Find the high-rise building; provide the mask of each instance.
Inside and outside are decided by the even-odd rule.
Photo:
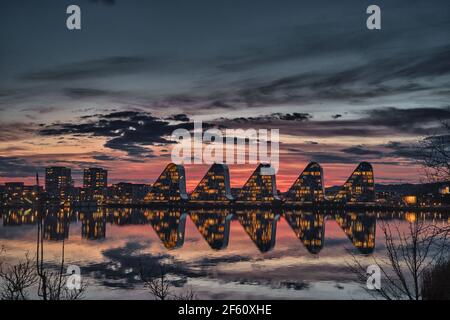
[[[375,202],[375,192],[374,177],[372,165],[366,162],[362,162],[356,169],[335,197],[334,201],[345,203],[360,203]]]
[[[183,166],[171,163],[167,166],[163,172],[157,180],[153,185],[150,191],[145,198],[145,202],[159,202],[182,201],[187,200],[188,196],[186,190],[185,170]]]
[[[309,164],[294,183],[287,193],[286,196],[286,200],[289,202],[320,202],[325,200],[324,192],[323,175],[323,171],[321,166],[317,163],[314,162]]]
[[[86,200],[90,201],[95,200],[99,203],[104,202],[106,194],[107,188],[107,178],[108,174],[107,170],[100,168],[89,168],[84,170],[83,183]]]
[[[279,201],[280,199],[278,196],[276,185],[276,178],[274,174],[267,174],[262,170],[263,168],[268,169],[272,167],[268,164],[260,164],[242,188],[238,197],[237,202],[268,202]]]
[[[85,189],[89,189],[93,190],[102,189],[106,187],[107,187],[107,178],[108,174],[107,170],[100,168],[89,168],[84,170],[83,186]]]
[[[71,174],[71,169],[66,167],[46,167],[45,188],[48,194],[50,199],[58,199],[62,201],[67,200],[67,196],[69,192],[71,187],[73,186],[73,182]]]
[[[221,164],[213,164],[204,177],[200,182],[191,195],[191,200],[195,201],[210,202],[227,202],[233,200],[231,193],[230,180],[229,170],[227,165]]]

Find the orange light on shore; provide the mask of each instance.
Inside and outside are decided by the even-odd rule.
[[[417,197],[415,196],[407,196],[403,197],[403,202],[404,200],[405,204],[410,205],[416,205],[417,203]]]

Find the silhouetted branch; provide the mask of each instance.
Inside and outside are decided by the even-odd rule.
[[[191,289],[189,289],[185,292],[177,294],[172,292],[172,285],[171,281],[167,279],[167,271],[164,265],[154,264],[151,266],[150,270],[146,270],[144,266],[140,262],[139,270],[140,278],[144,285],[156,299],[163,300],[173,299],[176,300],[195,300],[196,298],[195,292]]]
[[[146,271],[142,264],[140,266],[140,277],[144,284],[144,285],[150,292],[154,297],[160,300],[166,300],[170,294],[170,288],[171,286],[169,282],[166,277],[166,271],[163,265],[158,265],[159,269],[159,272],[155,274],[154,271],[156,266],[154,265],[152,266],[150,271]]]
[[[420,154],[420,162],[424,168],[426,177],[430,181],[450,181],[450,124],[443,121],[442,126],[447,133],[445,134],[428,137],[420,141],[419,156]]]
[[[372,256],[372,262],[380,268],[382,277],[382,284],[380,289],[372,290],[368,290],[366,286],[367,276],[366,269],[362,264],[359,258],[351,252],[353,260],[349,265],[350,269],[357,275],[358,279],[371,294],[377,296],[390,300],[397,300],[402,299],[417,300],[422,299],[422,289],[424,273],[435,265],[439,265],[448,253],[448,228],[440,228],[423,221],[409,222],[406,232],[401,230],[398,224],[393,227],[387,223],[381,222],[380,226],[385,238],[386,254],[386,260]]]
[[[36,283],[37,277],[34,267],[34,261],[27,253],[24,260],[15,265],[10,265],[2,264],[0,267],[0,298],[3,300],[25,300],[28,298],[28,294],[27,289]]]

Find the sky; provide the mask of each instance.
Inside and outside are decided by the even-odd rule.
[[[21,181],[32,183],[36,171],[43,174],[45,166],[60,165],[71,167],[78,186],[83,168],[98,166],[108,168],[110,182],[128,181],[139,183],[152,183],[171,160],[170,154],[174,144],[169,138],[174,129],[191,129],[193,121],[202,121],[209,126],[221,128],[256,128],[280,130],[280,169],[276,178],[280,190],[286,191],[310,161],[317,161],[323,166],[326,186],[343,184],[360,161],[369,161],[374,165],[376,183],[421,182],[422,176],[418,161],[417,142],[429,136],[443,134],[441,122],[450,120],[450,6],[447,0],[349,1],[200,0],[190,1],[89,0],[81,1],[0,1],[0,182]],[[232,187],[241,187],[256,165],[230,165]],[[81,7],[81,30],[69,31],[66,27],[66,7],[75,3]],[[381,30],[368,30],[366,8],[375,3],[381,8]],[[192,189],[206,172],[208,165],[187,165],[187,188]]]

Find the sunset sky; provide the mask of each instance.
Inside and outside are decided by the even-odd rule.
[[[310,160],[323,164],[326,186],[342,184],[361,160],[374,164],[376,183],[421,182],[416,141],[431,135],[442,134],[440,121],[450,121],[450,7],[447,0],[351,1],[200,0],[190,1],[89,0],[81,1],[2,1],[0,8],[0,181],[32,181],[36,170],[42,175],[47,165],[62,165],[71,167],[78,186],[83,168],[97,166],[108,168],[111,183],[122,181],[149,183],[154,181],[170,160],[171,142],[168,137],[177,128],[191,129],[195,119],[219,128],[249,128],[280,129],[281,164],[277,179],[279,189],[286,191]],[[366,7],[377,3],[382,9],[382,30],[372,32],[366,28]],[[66,7],[71,4],[79,4],[82,14],[82,31],[69,31],[66,27]],[[242,186],[256,165],[231,165],[232,187]],[[207,165],[190,166],[186,167],[189,190],[197,184],[207,169]]]

